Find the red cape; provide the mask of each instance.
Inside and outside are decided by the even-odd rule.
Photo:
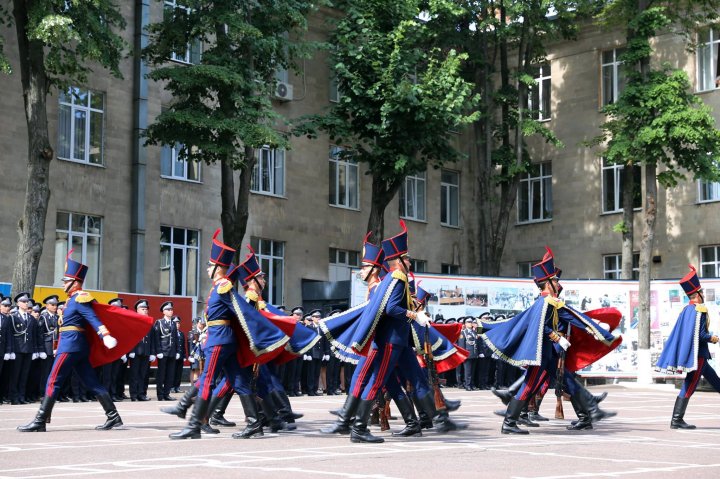
[[[88,325],[86,325],[86,336],[90,345],[90,354],[89,359],[92,367],[96,367],[113,362],[131,351],[147,334],[153,326],[154,318],[150,316],[141,315],[133,311],[118,307],[106,305],[95,301],[91,303],[95,313],[108,330],[111,336],[115,338],[118,342],[117,346],[111,349],[106,348],[101,337]]]
[[[457,352],[442,360],[435,360],[435,366],[438,373],[441,373],[452,370],[464,362],[469,356],[469,352],[456,344],[463,327],[461,323],[445,324],[432,324],[431,326],[452,343]],[[418,360],[422,368],[426,367],[422,354],[418,354]]]
[[[293,318],[289,316],[282,316],[276,315],[266,310],[259,311],[274,324],[285,333],[286,336],[291,337],[293,334],[297,325],[297,321]],[[283,349],[281,353],[273,359],[275,364],[284,364],[298,357],[298,356],[284,349]]]
[[[233,320],[231,323],[233,330],[238,341],[237,359],[242,367],[247,367],[256,364],[265,364],[281,356],[286,352],[285,348],[279,348],[256,357],[251,349],[246,335],[243,330],[238,320]],[[294,330],[296,323],[288,316],[286,321],[283,317],[273,315],[264,311],[259,311],[287,335],[289,336]]]
[[[568,351],[565,362],[566,368],[571,371],[578,371],[597,361],[619,346],[622,342],[622,337],[619,337],[609,345],[607,345],[597,340],[590,335],[580,331],[575,331],[570,338],[571,346]],[[601,308],[583,313],[599,323],[607,323],[610,327],[609,331],[613,331],[619,324],[622,318],[622,313],[615,308]]]
[[[441,334],[447,338],[450,342],[455,343],[457,342],[461,333],[463,325],[459,323],[447,324],[432,323],[432,326]]]

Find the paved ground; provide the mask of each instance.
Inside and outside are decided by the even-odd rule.
[[[297,431],[250,440],[233,440],[230,436],[237,428],[225,429],[219,436],[203,436],[202,440],[170,441],[166,435],[181,428],[183,421],[158,412],[159,402],[124,402],[117,405],[126,425],[122,430],[96,431],[92,428],[105,420],[98,403],[57,403],[48,433],[18,433],[14,428],[31,420],[38,406],[0,406],[0,478],[82,477],[129,478],[227,477],[315,479],[322,478],[586,478],[590,477],[715,478],[720,474],[720,458],[716,457],[720,436],[720,418],[717,414],[718,396],[713,393],[695,393],[685,419],[699,427],[694,431],[672,431],[668,426],[676,393],[669,389],[641,389],[609,386],[592,390],[611,392],[602,407],[618,411],[618,417],[597,423],[593,432],[566,432],[566,421],[552,421],[522,437],[499,434],[501,419],[490,412],[500,404],[488,391],[469,392],[446,388],[447,397],[463,399],[463,407],[452,416],[459,421],[469,423],[469,428],[456,434],[440,435],[429,431],[421,438],[397,440],[382,432],[387,442],[377,445],[351,444],[347,436],[322,436],[316,431],[333,420],[326,410],[339,406],[345,397],[335,396],[293,398],[294,410],[305,413]],[[226,417],[236,419],[241,416],[240,402],[232,401]],[[552,416],[554,401],[547,401],[540,412]],[[567,420],[574,417],[570,404],[565,402]],[[400,429],[399,421],[391,421],[392,428]]]

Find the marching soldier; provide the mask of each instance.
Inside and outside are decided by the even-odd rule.
[[[720,379],[714,369],[707,362],[712,358],[707,343],[718,343],[718,336],[709,331],[708,309],[704,302],[704,294],[694,266],[690,265],[690,272],[679,281],[690,301],[680,314],[657,362],[657,367],[664,371],[671,372],[681,370],[687,373],[681,389],[676,399],[670,425],[671,429],[696,429],[695,425],[688,424],[684,420],[684,416],[689,400],[694,393],[701,376],[705,378],[716,391],[720,392]]]
[[[156,321],[153,328],[153,343],[155,346],[154,354],[158,361],[158,366],[156,374],[156,390],[158,401],[168,400],[172,401],[176,400],[169,395],[174,382],[175,362],[179,357],[177,339],[178,341],[177,328],[173,320],[174,312],[174,304],[170,301],[166,301],[161,306],[161,311],[164,316]]]
[[[130,359],[130,377],[129,382],[130,396],[132,401],[149,401],[150,399],[147,395],[147,389],[145,385],[146,378],[149,373],[150,363],[156,359],[152,354],[154,349],[153,344],[154,334],[152,328],[147,334],[128,355]],[[135,311],[142,315],[149,316],[149,307],[147,299],[140,299],[134,304]]]
[[[15,405],[28,403],[25,396],[31,362],[40,356],[36,339],[37,329],[37,322],[30,313],[30,295],[26,292],[21,292],[14,297],[18,310],[11,318],[11,322],[13,338],[13,351],[16,357],[14,361],[10,379],[10,391],[11,403]]]
[[[39,359],[40,369],[39,381],[40,395],[44,396],[44,385],[46,384],[48,376],[54,360],[57,343],[57,327],[58,317],[57,312],[59,300],[58,295],[52,295],[45,298],[43,301],[45,308],[40,315],[38,323],[38,335],[41,345],[41,351],[46,354],[46,358]]]

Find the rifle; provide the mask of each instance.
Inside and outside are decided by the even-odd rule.
[[[564,376],[565,368],[566,351],[561,348],[558,361],[556,375],[556,383],[555,388],[556,400],[555,419],[564,419],[564,412],[562,403],[563,397]],[[570,338],[570,326],[568,326],[567,338]]]
[[[390,409],[390,402],[388,393],[382,393],[379,398],[379,422],[381,431],[385,431],[390,429],[389,420],[391,412]]]
[[[423,356],[428,372],[429,382],[433,390],[435,407],[437,411],[445,411],[447,408],[444,397],[439,386],[440,382],[435,364],[432,350],[432,346],[429,335],[429,326],[426,324],[424,339]]]

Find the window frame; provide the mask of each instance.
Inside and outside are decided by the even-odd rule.
[[[527,107],[532,113],[532,118],[537,121],[542,122],[546,122],[552,120],[552,70],[550,61],[547,61],[533,67],[538,70],[532,75],[535,83],[528,88]],[[533,104],[533,98],[536,91],[538,98],[538,109]],[[545,112],[543,107],[547,99],[547,112]],[[547,73],[543,72],[547,68]]]
[[[720,182],[712,182],[705,180],[697,180],[698,192],[698,203],[700,204],[711,203],[720,201]],[[703,199],[703,191],[705,187],[712,188],[713,192],[713,197],[711,198]]]
[[[180,142],[173,145],[161,145],[161,178],[165,179],[195,183],[202,183],[202,163],[197,161],[191,161],[186,158],[181,160],[180,157],[180,152],[183,146]],[[194,179],[188,178],[189,167],[191,162],[197,166],[198,175],[198,179]],[[163,173],[163,162],[164,155],[169,155],[171,174],[169,175]],[[175,165],[181,161],[185,164],[182,176],[177,174],[175,170],[177,166]]]
[[[255,163],[253,167],[250,190],[251,193],[260,195],[284,198],[286,197],[286,150],[282,149],[270,148],[267,144],[261,148],[255,149]],[[268,175],[270,187],[270,190],[264,190],[256,189],[258,182],[262,182],[264,165],[262,157],[264,153],[268,154],[269,171]],[[281,193],[275,191],[277,186],[276,181],[278,167],[277,162],[280,156],[282,163],[280,185],[282,189]]]
[[[78,87],[70,86],[67,90],[59,94],[58,103],[58,152],[57,156],[58,160],[67,161],[87,165],[99,167],[104,167],[105,153],[104,143],[105,135],[105,120],[106,96],[104,92]],[[92,146],[91,141],[91,134],[93,113],[101,114],[100,155],[100,161],[97,163],[90,161],[91,150]],[[86,115],[86,119],[84,128],[83,159],[79,159],[75,158],[76,116],[76,111],[83,111]],[[70,110],[69,114],[70,128],[68,140],[68,157],[61,156],[62,149],[61,130],[61,123],[62,121],[60,117],[63,107],[68,107]],[[78,96],[76,92],[87,92],[87,105],[82,105],[75,103]],[[93,95],[100,95],[102,99],[102,109],[92,107],[92,99]],[[64,96],[70,97],[70,102],[63,101]]]
[[[600,81],[601,85],[600,92],[601,96],[600,101],[600,107],[602,107],[616,103],[623,90],[620,85],[621,81],[623,62],[618,59],[625,51],[625,47],[608,49],[600,52]],[[612,101],[608,101],[607,94],[605,87],[604,75],[607,67],[611,71],[612,87]],[[607,52],[612,52],[612,60],[608,63],[605,62],[603,56]]]
[[[602,254],[603,270],[603,279],[621,279],[622,271],[622,254],[620,253]],[[632,280],[639,280],[639,252],[633,252],[633,274]],[[614,268],[607,269],[607,260],[610,259],[614,260],[615,264]]]
[[[400,189],[399,200],[399,215],[401,218],[419,222],[427,222],[427,172],[423,171],[415,174],[406,176]],[[422,217],[417,214],[419,205],[418,196],[419,185],[422,185],[423,192],[422,199]],[[416,214],[412,215],[407,215],[408,205],[411,201]],[[414,185],[412,198],[409,198],[407,192],[409,183]]]
[[[538,176],[530,176],[533,172],[527,172],[523,174],[519,181],[517,203],[517,221],[519,225],[547,222],[552,221],[553,217],[552,192],[552,161],[536,163],[531,166],[538,167]],[[532,186],[537,183],[540,187],[540,196],[541,210],[543,213],[541,218],[531,218],[534,205],[533,198],[533,191]],[[523,183],[528,183],[528,219],[521,219],[521,200],[520,196],[523,190]],[[545,200],[548,195],[546,191],[545,180],[549,180],[549,196],[550,200],[549,217],[545,217],[543,205],[545,204]],[[551,171],[546,174],[545,170],[548,165]]]
[[[719,88],[718,82],[720,78],[720,25],[711,25],[701,29],[697,33],[697,48],[695,57],[696,61],[696,92],[699,93],[713,91]],[[710,48],[710,65],[715,68],[714,81],[710,89],[705,84],[705,69],[702,68],[703,60],[701,60],[701,56],[708,47]],[[708,41],[702,41],[701,37],[706,31],[708,34]]]
[[[161,224],[160,227],[161,232],[159,246],[160,246],[159,263],[160,274],[162,275],[165,268],[169,269],[169,279],[167,292],[160,289],[163,281],[159,281],[158,288],[160,294],[188,296],[197,296],[199,291],[200,283],[200,258],[202,231],[194,229]],[[182,251],[182,275],[183,283],[180,289],[181,293],[176,293],[174,272],[175,268],[174,262],[172,259],[176,250]],[[194,286],[195,294],[188,294],[188,268],[190,267],[188,259],[188,251],[195,250],[195,269]],[[163,254],[162,249],[164,245],[170,248],[169,261],[166,266],[163,263]],[[188,244],[188,232],[194,232],[198,243],[194,246]],[[170,228],[170,241],[163,241],[162,228]],[[184,243],[175,243],[176,231],[183,231]]]
[[[441,199],[440,204],[440,222],[441,226],[456,228],[460,228],[461,208],[460,199],[461,201],[460,191],[461,183],[460,172],[458,171],[446,169],[441,169],[440,190]],[[449,210],[451,203],[451,191],[456,190],[457,200],[457,213],[456,224],[451,223],[448,219],[451,215]],[[456,176],[457,182],[455,184],[444,181],[442,177],[445,172]],[[445,214],[445,221],[443,221],[443,202],[444,200],[445,209],[449,209]]]
[[[198,39],[194,39],[187,43],[183,58],[175,52],[172,52],[168,60],[174,62],[186,65],[194,65],[199,64],[202,56],[202,42]],[[181,3],[176,0],[163,0],[163,8],[166,9],[172,8],[173,9],[180,9],[184,10],[190,15],[192,8]],[[197,51],[197,61],[193,61],[193,44],[196,45]]]
[[[411,258],[410,261],[411,266],[410,270],[414,273],[426,273],[428,272],[427,267],[427,260],[423,260],[414,258]],[[423,266],[419,269],[418,266]]]
[[[353,160],[347,160],[337,156],[341,152],[345,149],[335,145],[331,145],[329,155],[329,177],[334,168],[335,175],[333,180],[329,181],[329,192],[328,202],[329,206],[339,208],[358,211],[360,210],[361,198],[359,163]],[[356,205],[350,205],[350,194],[349,179],[351,170],[355,170],[355,191]],[[345,172],[345,183],[346,187],[344,195],[344,200],[346,204],[339,203],[340,193],[340,184],[339,177],[342,165]],[[333,194],[337,203],[332,203]],[[330,190],[334,187],[335,192],[331,194]]]
[[[720,245],[705,245],[699,247],[699,253],[698,262],[699,266],[698,271],[700,277],[707,278],[720,278]],[[705,261],[703,251],[711,248],[715,251],[713,251],[714,257],[714,261]],[[713,276],[706,274],[706,266],[709,265],[714,266],[715,272]]]
[[[441,263],[441,274],[452,275],[459,275],[460,273],[460,265],[445,263]]]
[[[625,165],[619,164],[607,164],[605,158],[601,158],[601,208],[602,214],[613,214],[622,213],[624,209],[622,206],[622,196],[624,183],[621,181],[625,179],[624,170],[625,172]],[[606,188],[605,175],[608,171],[612,170],[614,190],[614,201],[616,208],[612,210],[606,210]],[[642,188],[640,176],[638,175],[638,181],[637,188]],[[641,205],[634,206],[633,210],[639,210]],[[641,167],[633,165],[633,168],[639,168]]]
[[[284,304],[284,297],[285,275],[284,269],[285,263],[286,242],[264,238],[256,237],[251,237],[250,243],[253,248],[259,265],[266,276],[266,285],[263,294],[264,299],[270,304],[277,305]],[[281,275],[279,288],[280,298],[275,298],[276,283],[275,270],[274,266],[276,261],[280,261],[280,271]],[[271,250],[269,253],[264,251],[265,242],[268,242]],[[282,254],[278,256],[275,252],[278,246],[281,246]],[[267,261],[268,269],[263,266]]]
[[[103,228],[104,219],[102,216],[58,210],[56,213],[55,241],[57,245],[59,234],[65,234],[65,254],[61,257],[55,257],[55,284],[59,286],[59,279],[63,276],[66,256],[68,251],[73,248],[73,238],[78,237],[82,238],[82,242],[79,261],[81,263],[89,266],[88,274],[92,276],[86,276],[85,283],[89,289],[102,290],[102,284],[103,235],[104,227]],[[97,238],[98,241],[97,266],[90,267],[92,262],[88,260],[88,242],[89,238]],[[73,216],[84,217],[83,224],[83,232],[73,231]],[[89,232],[90,227],[88,218],[92,218],[99,221],[99,233]],[[58,215],[67,215],[68,222],[65,229],[61,229],[58,224]],[[96,282],[95,286],[87,279],[91,277]]]

